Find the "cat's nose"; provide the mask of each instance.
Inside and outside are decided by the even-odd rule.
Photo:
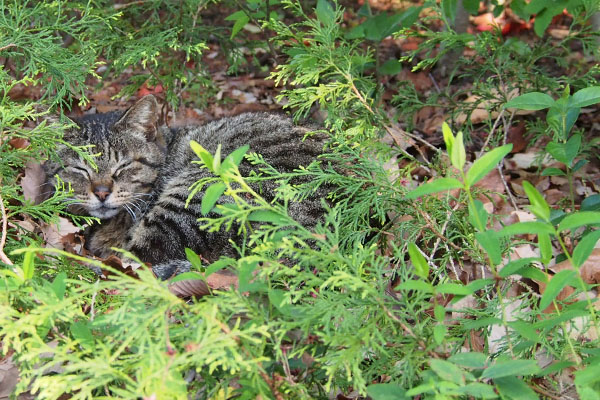
[[[101,201],[105,201],[107,197],[111,194],[111,188],[103,185],[93,186],[92,190],[95,196]]]

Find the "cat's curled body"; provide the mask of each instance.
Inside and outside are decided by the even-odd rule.
[[[153,96],[145,96],[123,114],[113,113],[88,116],[76,121],[78,127],[66,133],[64,139],[74,145],[94,145],[92,152],[98,154],[96,171],[67,146],[58,149],[60,162],[47,162],[44,167],[49,178],[56,176],[71,184],[75,203],[68,209],[74,213],[94,216],[101,219],[101,224],[94,225],[86,231],[86,247],[94,254],[104,257],[112,253],[111,247],[123,248],[132,252],[143,261],[151,263],[157,276],[164,279],[174,274],[181,265],[185,266],[185,247],[190,248],[210,261],[217,259],[220,255],[235,255],[230,243],[233,234],[224,231],[212,233],[199,230],[197,219],[202,216],[200,209],[202,192],[195,196],[186,209],[185,204],[191,184],[212,173],[191,163],[197,158],[190,148],[190,141],[195,140],[213,154],[221,143],[221,154],[226,155],[246,144],[250,146],[250,150],[261,154],[265,160],[281,172],[288,172],[311,163],[322,152],[323,140],[318,137],[304,137],[308,129],[294,125],[286,116],[268,113],[247,113],[220,119],[203,125],[174,129],[158,125],[158,105]],[[290,205],[289,214],[305,226],[314,226],[323,213],[319,198],[314,198]],[[262,194],[268,199],[273,198],[275,185],[272,181],[262,184]],[[247,176],[252,168],[246,160],[240,166],[241,175]]]

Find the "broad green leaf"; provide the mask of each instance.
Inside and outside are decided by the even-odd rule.
[[[443,322],[445,319],[446,314],[446,310],[444,306],[437,304],[434,308],[434,313],[435,319],[439,322]]]
[[[543,170],[541,174],[543,176],[566,176],[565,172],[558,168],[550,167],[548,167]]]
[[[508,263],[500,270],[498,274],[501,278],[505,278],[511,275],[515,274],[519,274],[519,271],[523,268],[530,265],[532,262],[541,261],[537,258],[521,258],[523,259],[513,260]]]
[[[214,155],[212,167],[213,167],[213,171],[216,175],[220,174],[221,158],[221,151],[222,145],[219,143],[216,150]]]
[[[435,343],[439,345],[441,345],[444,341],[446,337],[447,333],[447,328],[445,325],[440,323],[440,324],[434,326],[434,330],[433,331]]]
[[[384,383],[382,384],[373,384],[369,385],[366,389],[369,396],[374,400],[411,400],[406,394],[406,390],[400,386],[395,384],[389,383]]]
[[[268,290],[268,296],[271,304],[272,304],[284,315],[288,316],[292,315],[292,304],[288,303],[288,298],[286,298],[284,290],[278,289],[273,288]]]
[[[439,293],[444,294],[467,295],[474,293],[470,288],[462,284],[452,283],[443,283],[436,286],[436,292]]]
[[[580,108],[589,106],[600,102],[600,86],[592,86],[580,90],[574,93],[570,100],[569,105],[571,107],[576,107]]]
[[[199,280],[206,281],[205,277],[201,274],[197,272],[192,271],[188,271],[177,275],[169,280],[170,284],[181,281],[188,280]]]
[[[94,338],[91,331],[88,326],[88,322],[79,321],[73,322],[70,326],[70,331],[74,339],[78,341],[83,348],[90,350],[94,348]]]
[[[545,310],[552,302],[558,295],[565,286],[567,286],[572,279],[575,275],[577,271],[571,270],[562,270],[553,276],[549,283],[546,285],[546,289],[542,295],[539,305],[539,310]]]
[[[391,59],[382,64],[378,69],[379,73],[385,75],[395,75],[402,71],[403,67],[402,63],[399,60],[395,59]]]
[[[290,222],[289,218],[276,212],[269,210],[257,210],[249,214],[248,219],[249,221],[258,222],[267,222],[275,224],[284,224]]]
[[[63,300],[66,289],[66,283],[65,281],[67,276],[65,272],[63,271],[56,276],[51,285],[51,287],[53,291],[56,295],[59,300]]]
[[[590,211],[580,211],[568,215],[559,223],[558,230],[561,232],[568,230],[573,230],[582,226],[596,224],[600,224],[600,212]]]
[[[190,145],[195,154],[199,157],[207,168],[212,172],[214,172],[213,165],[213,158],[211,154],[202,146],[197,142],[191,139],[190,144]]]
[[[600,238],[600,230],[596,230],[589,233],[584,236],[579,242],[575,248],[572,255],[573,264],[577,268],[581,267],[588,258],[594,249],[596,244]]]
[[[442,127],[443,138],[446,146],[447,154],[451,154],[455,139],[450,127],[449,126],[446,122],[443,122]]]
[[[479,0],[463,0],[463,6],[468,13],[472,15],[477,15],[477,14],[479,10],[480,4]]]
[[[240,11],[235,12],[227,17],[226,20],[235,21],[234,25],[233,25],[231,34],[230,39],[233,39],[239,32],[250,20],[248,16],[245,12],[240,10]]]
[[[332,6],[328,0],[318,0],[315,12],[318,20],[325,25],[329,25],[333,23],[335,18],[335,14],[334,10]]]
[[[454,22],[456,14],[457,6],[457,0],[441,0],[441,6],[443,14],[450,22]]]
[[[539,193],[537,189],[527,181],[523,181],[523,188],[529,199],[530,203],[529,208],[533,214],[544,221],[550,221],[550,208],[548,204],[545,200],[543,196]]]
[[[234,260],[230,258],[222,257],[208,266],[205,271],[204,275],[207,277],[212,274],[222,269],[232,265],[235,265],[235,260]]]
[[[463,170],[466,160],[466,154],[464,146],[463,135],[462,131],[459,131],[456,136],[454,141],[450,155],[450,159],[453,166],[459,170]]]
[[[458,385],[465,385],[465,372],[454,364],[448,361],[439,359],[430,359],[430,365],[431,369],[441,378],[446,381],[454,382]]]
[[[235,150],[226,157],[221,166],[221,174],[225,174],[229,172],[233,168],[239,166],[244,157],[244,156],[249,149],[249,145],[245,145]]]
[[[589,162],[589,161],[584,159],[580,159],[573,165],[572,170],[573,173],[577,172],[579,170]]]
[[[527,384],[520,379],[514,376],[506,376],[506,377],[495,379],[494,383],[499,392],[503,397],[503,399],[512,400],[539,400],[540,398]]]
[[[581,203],[580,210],[583,211],[600,211],[600,194],[594,194],[585,198]]]
[[[575,372],[575,384],[578,386],[590,386],[600,381],[600,373],[598,373],[600,367],[596,361],[595,365],[593,364],[582,370]]]
[[[35,262],[34,261],[35,253],[31,251],[29,251],[25,253],[22,266],[23,274],[23,279],[26,281],[32,279],[34,275]]]
[[[434,289],[433,285],[425,281],[421,280],[411,280],[413,279],[402,282],[398,287],[399,289],[406,290],[412,290],[419,291],[427,293],[433,293]]]
[[[538,268],[534,267],[526,266],[519,271],[519,275],[526,278],[541,282],[547,282],[548,278],[547,274],[542,271]]]
[[[536,234],[543,233],[552,234],[554,233],[554,229],[552,225],[548,223],[541,222],[535,221],[527,221],[513,224],[505,227],[497,233],[500,236],[508,236],[526,234]]]
[[[536,36],[543,37],[544,33],[548,27],[553,18],[556,14],[549,8],[546,8],[536,15],[534,23],[534,32],[538,35]]]
[[[498,398],[498,395],[494,392],[494,387],[483,383],[477,382],[473,382],[464,386],[459,389],[460,392],[473,398],[482,399],[489,399]]]
[[[471,224],[479,231],[484,231],[487,224],[489,215],[483,204],[480,200],[476,199],[472,202],[469,202],[468,207],[469,213],[468,217]]]
[[[512,150],[512,144],[507,144],[492,150],[486,153],[481,157],[476,160],[466,174],[465,184],[472,186],[483,178]]]
[[[221,182],[216,182],[218,183],[213,184],[206,189],[203,197],[201,203],[201,211],[205,216],[211,211],[218,200],[224,192],[226,188],[225,184]]]
[[[463,184],[456,179],[452,178],[438,178],[431,182],[426,183],[422,184],[413,190],[406,194],[405,199],[414,199],[428,194],[440,192],[455,189],[462,188]]]
[[[544,233],[540,233],[538,236],[538,246],[540,250],[541,260],[544,265],[548,265],[551,260],[553,255],[552,252],[552,246],[549,234]]]
[[[570,167],[571,167],[573,161],[578,154],[581,144],[581,135],[577,134],[571,137],[566,143],[563,143],[552,141],[547,144],[545,149],[553,158],[562,163]]]
[[[477,352],[466,352],[464,353],[457,353],[448,358],[449,361],[467,368],[480,369],[485,368],[488,358],[489,357],[485,354]]]
[[[507,325],[513,329],[523,337],[528,340],[536,343],[540,341],[540,337],[539,333],[531,323],[525,321],[519,320],[514,321],[509,321]]]
[[[509,360],[505,361],[499,361],[484,370],[481,377],[484,378],[495,379],[510,376],[525,375],[531,375],[536,373],[540,370],[535,360]]]
[[[500,245],[499,238],[495,231],[489,230],[481,232],[475,232],[475,236],[477,241],[482,247],[485,251],[489,257],[493,265],[498,265],[502,260],[501,250]]]
[[[259,280],[255,279],[254,272],[258,266],[258,262],[248,256],[248,259],[242,259],[238,262],[239,268],[238,276],[239,282],[239,292],[265,292],[268,290],[268,286],[263,282]]]
[[[187,260],[191,263],[194,268],[198,270],[202,270],[203,267],[202,262],[199,256],[192,250],[188,248],[184,249],[186,256]]]
[[[413,243],[409,243],[408,248],[409,255],[415,269],[415,273],[423,279],[427,279],[429,272],[429,266],[426,259],[420,252],[417,246]]]
[[[538,92],[533,92],[521,95],[512,99],[505,104],[505,108],[515,108],[534,111],[543,109],[551,107],[554,103],[554,99],[548,95],[544,93]]]

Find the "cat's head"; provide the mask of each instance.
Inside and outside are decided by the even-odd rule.
[[[47,175],[50,179],[49,183],[54,184],[56,176],[70,184],[73,191],[73,203],[68,210],[76,214],[89,215],[104,219],[112,218],[121,212],[128,212],[133,216],[140,213],[148,200],[165,157],[166,147],[161,130],[158,126],[158,106],[154,97],[150,95],[141,99],[124,113],[113,113],[92,115],[76,120],[77,126],[64,134],[65,141],[76,146],[93,145],[89,152],[99,155],[94,158],[97,168],[93,168],[74,151],[65,145],[58,149],[59,162],[49,161],[44,166]]]

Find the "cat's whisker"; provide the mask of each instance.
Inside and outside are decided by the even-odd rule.
[[[137,219],[135,214],[127,204],[123,204],[123,206],[126,210],[131,216],[134,221]]]

